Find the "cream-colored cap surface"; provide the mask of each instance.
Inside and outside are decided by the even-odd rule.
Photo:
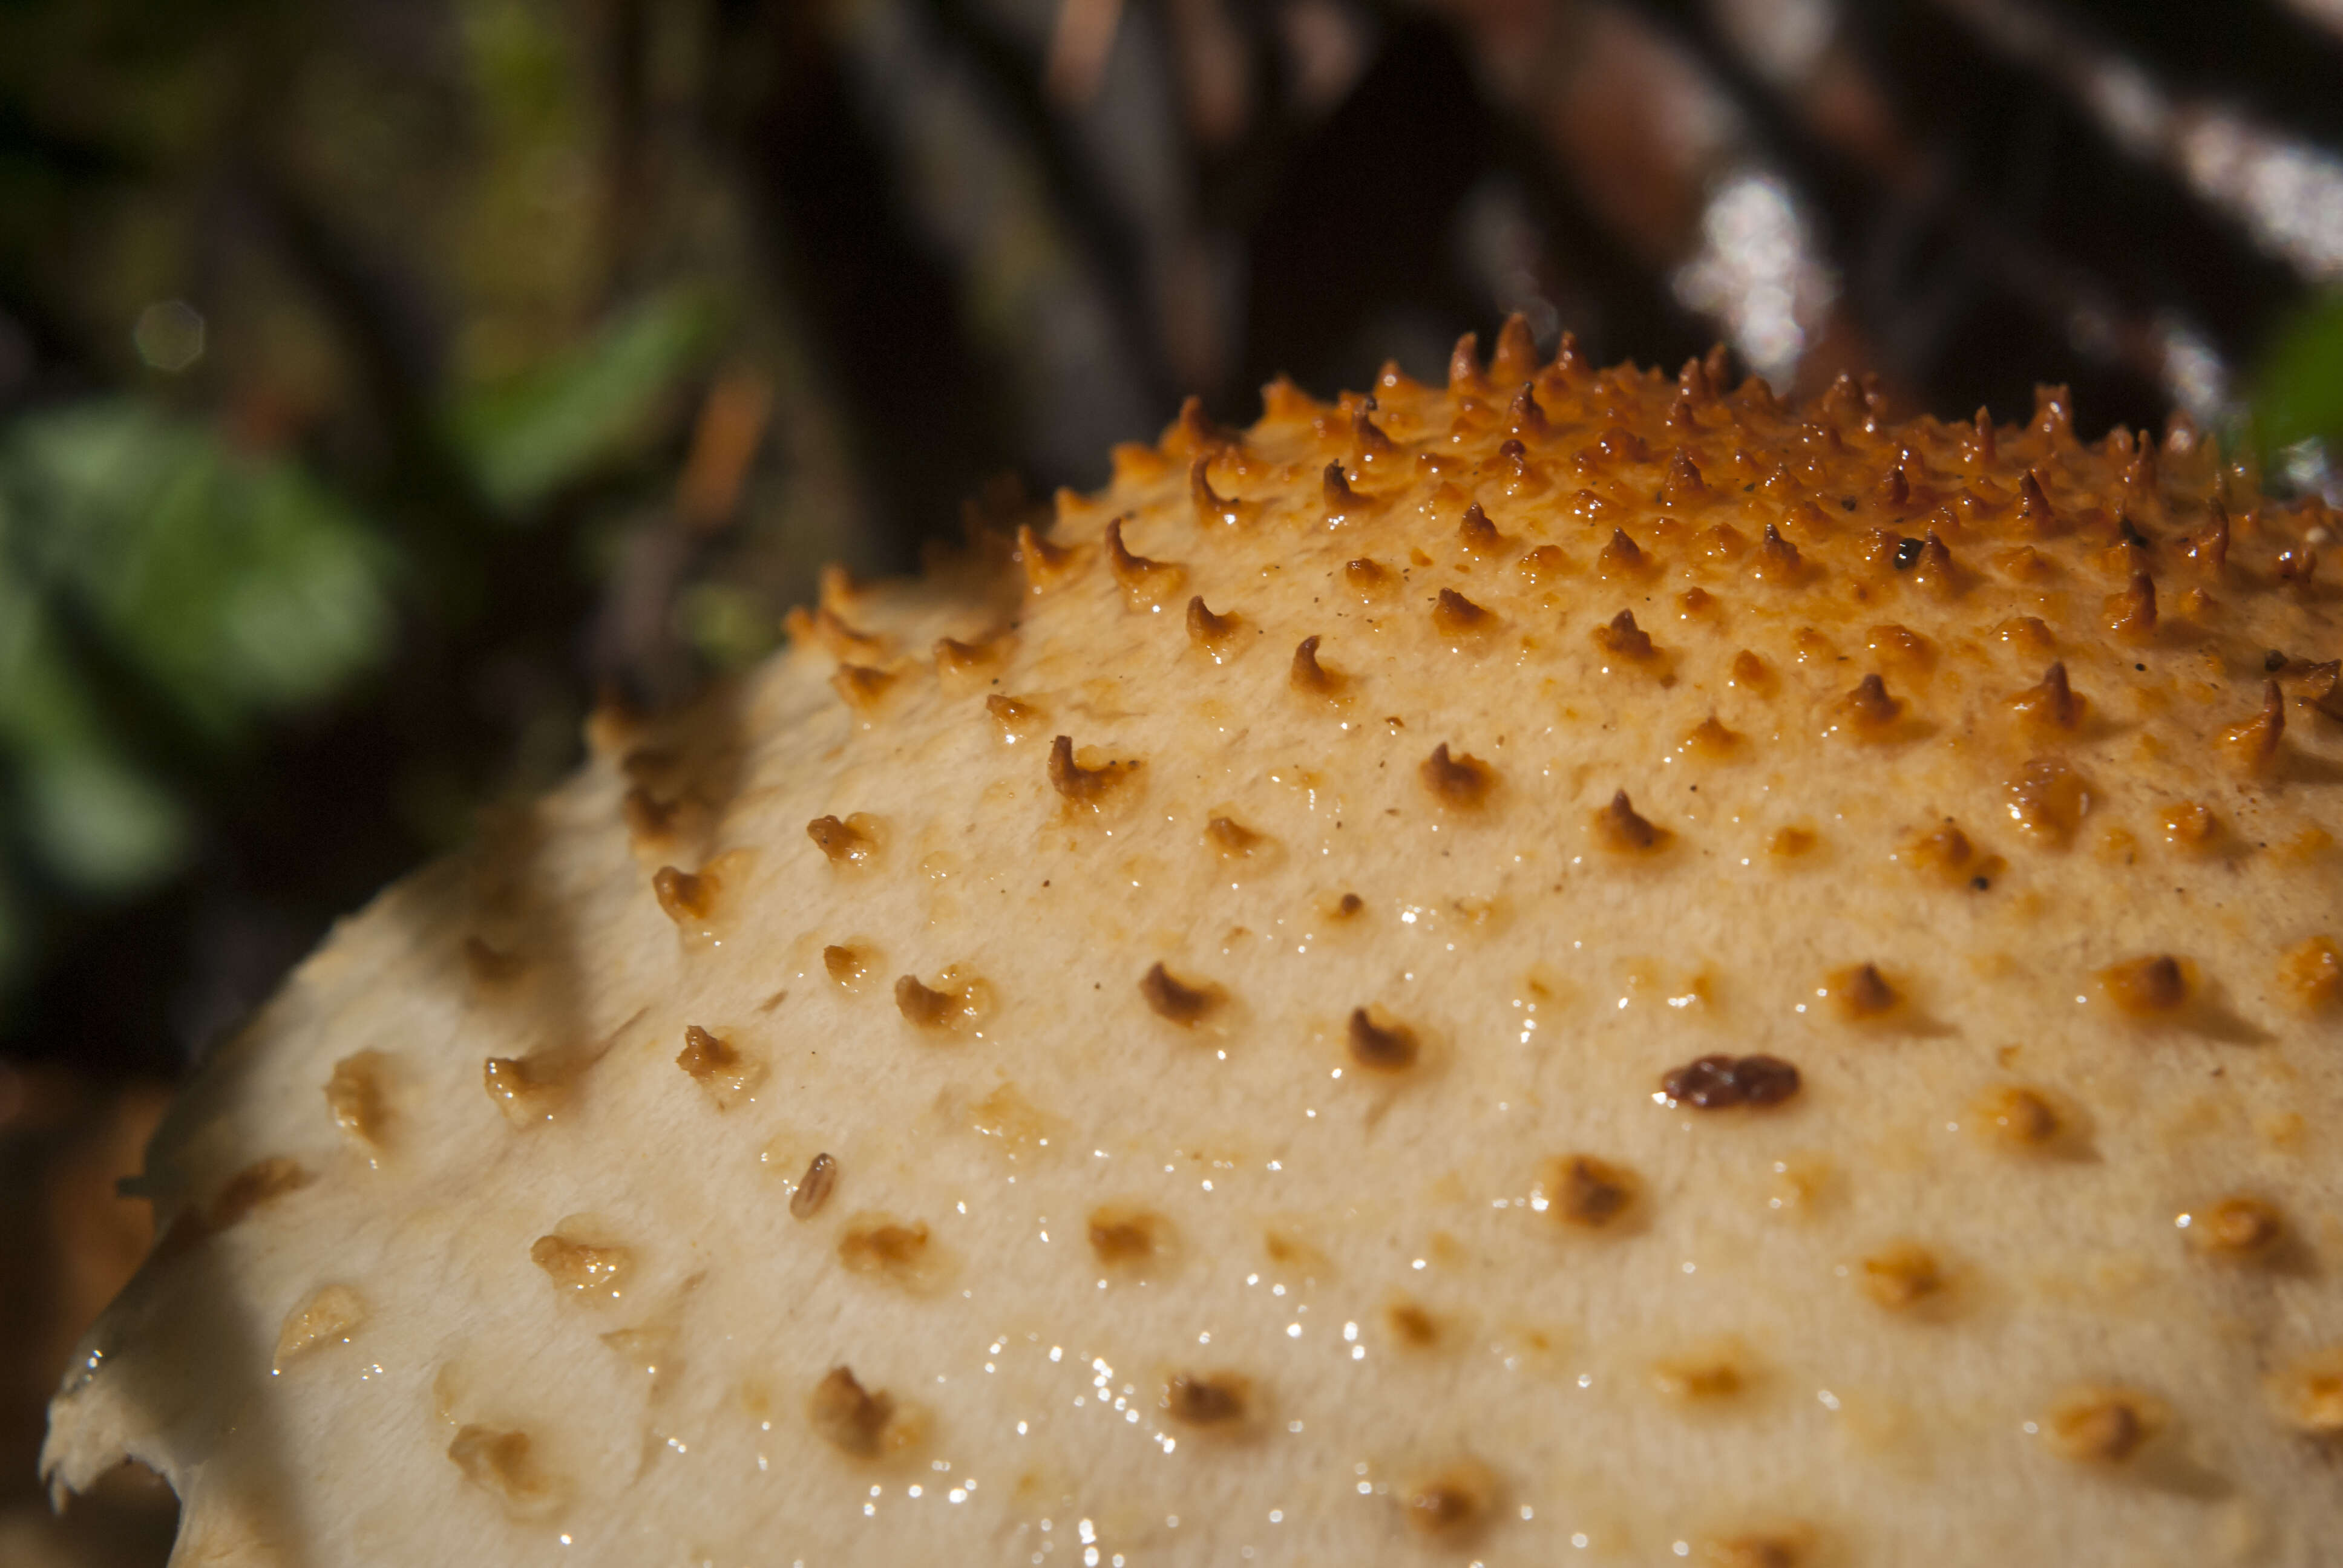
[[[1398,377],[1330,405],[1277,385],[1246,432],[1184,417],[1156,447],[1119,449],[1108,488],[1001,525],[917,583],[831,584],[783,656],[672,720],[598,716],[582,773],[347,920],[182,1096],[146,1176],[167,1234],[55,1402],[46,1465],[61,1494],[128,1456],[161,1470],[186,1502],[177,1564],[1711,1564],[1731,1568],[2332,1563],[2343,1534],[2343,875],[2342,555],[2323,511],[2268,502],[2202,437],[2077,439],[2056,394],[2026,427],[1887,421],[1852,383],[1796,409],[1695,362],[1680,377],[1538,360],[1513,327],[1485,367],[1464,347],[1445,390]]]

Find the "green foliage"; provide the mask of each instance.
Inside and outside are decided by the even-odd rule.
[[[699,364],[714,342],[715,311],[702,294],[678,288],[652,297],[613,319],[583,341],[519,375],[458,401],[449,417],[452,439],[472,467],[481,490],[500,511],[525,512],[563,487],[626,455],[658,427],[658,416],[669,404],[681,376]]]
[[[2343,291],[2331,292],[2299,313],[2281,329],[2263,360],[2256,382],[2252,419],[2255,440],[2265,457],[2307,440],[2322,439],[2332,445],[2343,437]]]
[[[208,428],[131,399],[101,399],[28,417],[0,436],[0,761],[13,788],[16,838],[10,857],[83,896],[121,896],[171,872],[189,849],[193,829],[178,775],[230,749],[262,719],[322,701],[387,654],[391,634],[391,557],[347,508],[288,461],[251,459],[228,450]],[[152,729],[157,713],[184,746],[157,748]]]

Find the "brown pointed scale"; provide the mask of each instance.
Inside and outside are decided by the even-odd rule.
[[[1372,407],[1273,385],[1248,431],[1183,417],[1001,560],[973,553],[917,582],[831,583],[785,652],[678,713],[604,716],[575,779],[356,914],[199,1068],[137,1182],[170,1238],[91,1333],[54,1406],[45,1471],[62,1494],[137,1457],[181,1492],[183,1560],[215,1564],[791,1563],[1508,1563],[2323,1565],[2343,1534],[2343,1285],[2333,1218],[2343,1211],[2343,749],[2335,568],[2279,552],[2325,543],[2184,425],[2167,444],[2078,439],[2061,394],[2032,426],[1894,419],[1860,378],[1796,408],[1704,361],[1675,375],[1541,364],[1518,324],[1486,367],[1462,345],[1445,389],[1387,379]],[[894,677],[867,711],[830,689],[840,664]]]

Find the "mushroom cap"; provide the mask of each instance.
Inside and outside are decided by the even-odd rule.
[[[1280,383],[1242,433],[1185,414],[1155,447],[1119,448],[1106,488],[994,522],[922,580],[829,588],[783,655],[670,719],[598,713],[579,774],[349,918],[186,1089],[140,1178],[165,1236],[55,1399],[45,1467],[60,1495],[134,1457],[179,1491],[185,1563],[1111,1562],[1595,1562],[2313,1564],[2343,1535],[2333,1447],[2343,1436],[2343,1056],[2337,594],[2298,563],[2326,516],[2275,504],[2185,427],[2144,467],[2128,435],[2083,445],[2054,397],[2028,427],[1888,421],[1849,383],[1808,407],[1570,358],[1496,386],[1466,349],[1446,391],[1386,375],[1373,397],[1322,405]]]

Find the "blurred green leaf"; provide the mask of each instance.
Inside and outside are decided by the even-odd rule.
[[[0,442],[0,518],[11,558],[35,597],[54,598],[83,618],[113,654],[152,683],[195,729],[225,740],[255,717],[317,702],[386,654],[392,628],[389,553],[350,510],[292,464],[232,454],[208,428],[131,399],[104,399],[22,419]]]
[[[2265,457],[2306,439],[2343,437],[2343,291],[2329,294],[2292,318],[2278,333],[2265,357],[2256,381],[2252,418],[2255,439]]]
[[[457,445],[468,456],[482,490],[500,510],[523,511],[618,456],[652,429],[655,416],[683,376],[697,367],[714,340],[715,316],[708,300],[694,290],[678,289],[654,297],[611,321],[585,342],[514,378],[461,399],[454,408],[450,424]]]
[[[193,841],[189,814],[177,799],[160,786],[117,759],[96,750],[55,751],[31,759],[21,778],[24,829],[35,851],[56,877],[84,894],[108,897],[136,890],[178,867]]]
[[[45,608],[22,581],[0,568],[0,750],[8,761],[20,851],[59,881],[85,893],[108,895],[140,887],[178,865],[189,843],[188,819],[175,800],[121,758],[94,695],[76,676],[51,627]],[[8,971],[7,951],[0,950],[0,977]]]

